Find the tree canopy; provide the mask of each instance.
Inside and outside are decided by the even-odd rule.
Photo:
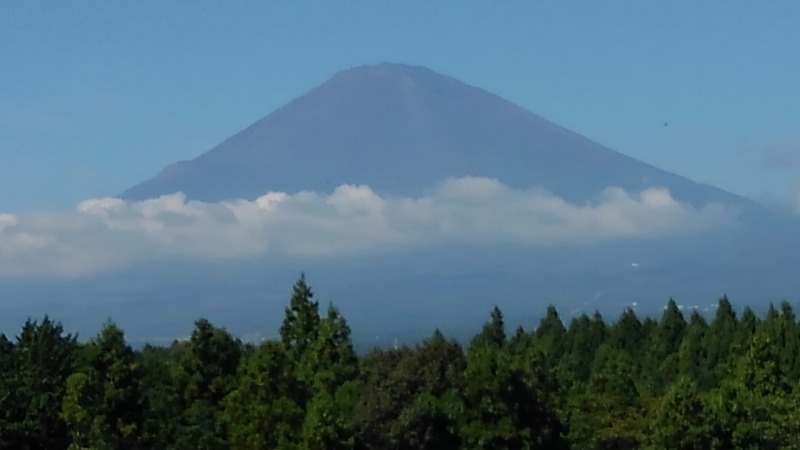
[[[136,351],[126,342],[124,331],[109,321],[95,337],[81,343],[49,317],[26,321],[14,340],[0,333],[0,449],[171,449],[579,449],[800,449],[800,329],[791,304],[783,302],[760,317],[749,307],[738,314],[729,299],[723,296],[711,318],[693,310],[687,313],[671,298],[660,317],[641,317],[628,308],[614,321],[606,321],[599,313],[575,315],[566,323],[554,306],[545,307],[540,321],[509,333],[500,307],[490,310],[485,324],[466,345],[435,330],[426,340],[397,348],[376,348],[360,356],[354,349],[350,326],[340,310],[329,304],[322,314],[314,293],[302,275],[293,286],[278,338],[248,345],[206,319],[197,320],[190,338],[164,347],[148,345]]]

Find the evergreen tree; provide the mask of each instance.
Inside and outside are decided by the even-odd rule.
[[[773,345],[767,332],[757,332],[746,352],[737,358],[731,371],[720,388],[715,391],[712,406],[715,428],[714,435],[718,448],[737,448],[750,449],[773,448],[800,448],[800,423],[797,419],[798,400],[780,366],[781,358],[778,347]]]
[[[625,352],[633,358],[638,358],[645,340],[646,332],[641,322],[632,308],[626,308],[609,332],[609,338],[612,346]]]
[[[519,449],[544,448],[560,448],[565,445],[560,424],[555,412],[549,409],[550,405],[538,398],[536,389],[505,347],[505,332],[500,311],[495,307],[488,322],[482,331],[473,341],[467,353],[463,396],[465,416],[461,434],[463,447],[475,449],[512,448]]]
[[[302,378],[311,380],[310,396],[306,408],[306,415],[303,427],[303,447],[309,449],[337,449],[352,448],[354,444],[353,431],[349,412],[353,410],[357,390],[355,382],[358,372],[357,359],[352,345],[349,326],[336,308],[330,305],[326,317],[320,323],[315,339],[303,356],[303,365],[301,369],[308,374]]]
[[[705,371],[714,375],[714,385],[717,385],[728,369],[738,326],[738,320],[735,312],[727,296],[723,296],[720,300],[717,307],[714,319],[710,325],[706,340],[706,352],[707,358]]]
[[[737,334],[734,345],[738,348],[743,349],[747,348],[760,323],[759,319],[752,309],[749,307],[744,307],[741,318],[738,323]]]
[[[299,280],[294,284],[289,306],[286,308],[285,317],[280,328],[281,340],[292,358],[303,354],[311,344],[315,341],[320,321],[318,304],[314,299],[314,293],[305,280],[305,275],[301,274]]]
[[[686,329],[685,337],[678,350],[678,372],[682,375],[687,377],[696,384],[701,391],[707,390],[714,386],[715,379],[707,363],[707,335],[709,331],[709,327],[706,321],[697,311],[693,311]]]
[[[187,346],[180,356],[175,375],[178,398],[181,408],[180,420],[176,431],[175,442],[176,448],[206,450],[226,448],[226,433],[218,416],[223,400],[232,388],[242,350],[241,343],[223,329],[215,327],[207,320],[202,319],[195,322],[195,327]]]
[[[701,396],[695,383],[687,377],[681,377],[670,388],[665,396],[660,400],[649,428],[649,447],[655,450],[665,449],[684,450],[708,450],[716,448],[713,439],[713,430],[707,405]]]
[[[142,394],[146,400],[146,411],[141,440],[145,448],[167,447],[165,443],[173,442],[177,433],[182,406],[179,400],[177,382],[174,375],[178,369],[178,361],[187,347],[187,343],[175,341],[168,347],[161,347],[147,344],[138,355],[138,360],[143,372],[140,387]]]
[[[567,341],[567,332],[554,305],[549,305],[545,314],[534,333],[534,344],[536,348],[544,357],[540,360],[545,366],[547,370],[555,369],[563,357],[566,349]]]
[[[506,343],[506,337],[505,326],[502,312],[496,305],[492,310],[490,316],[490,320],[484,324],[480,333],[474,337],[471,346],[476,346],[478,347],[487,345],[495,347],[503,347]]]
[[[659,322],[650,337],[644,367],[644,376],[647,380],[650,392],[659,395],[677,378],[679,370],[679,356],[678,351],[686,331],[687,324],[678,306],[674,300],[670,299]]]
[[[0,422],[3,426],[0,441],[11,448],[37,450],[54,450],[65,449],[71,444],[67,427],[60,415],[62,402],[66,389],[66,381],[76,366],[79,346],[75,336],[64,333],[62,326],[46,317],[40,322],[27,319],[10,354],[6,353],[3,386],[4,391],[0,396]],[[4,342],[5,351],[8,352],[8,344]]]
[[[605,343],[598,350],[588,388],[582,396],[574,399],[571,406],[570,431],[573,447],[577,449],[629,449],[640,448],[645,441],[646,432],[645,409],[637,382],[637,367],[632,358],[625,349]]]
[[[4,334],[0,333],[0,450],[9,450],[18,448],[12,437],[15,426],[14,422],[15,418],[13,413],[16,408],[13,396],[9,394],[16,388],[17,378],[13,375],[16,369],[15,364],[14,345]]]
[[[596,311],[591,318],[584,314],[571,320],[567,335],[568,349],[565,356],[565,363],[561,379],[572,392],[583,387],[589,380],[596,353],[600,345],[606,340],[608,332],[606,325],[600,313]]]
[[[405,404],[390,430],[392,441],[397,448],[414,449],[455,449],[460,447],[458,428],[463,406],[458,394],[463,384],[463,373],[466,363],[462,348],[457,342],[448,339],[437,329],[432,336],[418,345],[403,359],[399,361],[396,372],[403,375],[397,382],[398,390],[397,395],[407,394]]]
[[[67,392],[63,404],[63,416],[69,427],[72,438],[72,448],[119,449],[133,449],[142,448],[140,438],[143,433],[143,425],[145,409],[144,399],[139,389],[143,374],[133,351],[125,341],[124,334],[114,323],[108,323],[103,328],[99,335],[84,348],[86,367],[70,376],[67,381]]]
[[[223,422],[227,425],[229,448],[246,450],[253,449],[283,449],[296,448],[299,439],[298,432],[303,420],[303,410],[289,397],[294,381],[289,370],[290,364],[287,359],[287,353],[281,342],[268,341],[259,346],[243,366],[237,378],[235,388],[224,400]]]

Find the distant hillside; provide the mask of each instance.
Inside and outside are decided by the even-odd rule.
[[[583,201],[593,198],[604,188],[615,185],[635,192],[650,186],[665,186],[679,199],[700,205],[712,201],[746,204],[746,199],[659,169],[609,149],[539,117],[491,93],[421,67],[392,64],[384,64],[344,70],[320,86],[265,117],[195,159],[171,165],[152,178],[121,194],[124,199],[144,199],[181,191],[191,198],[209,201],[237,198],[254,198],[272,190],[294,192],[302,190],[328,191],[342,183],[368,184],[378,192],[415,195],[448,177],[476,175],[496,178],[513,187],[542,187],[570,201]]]

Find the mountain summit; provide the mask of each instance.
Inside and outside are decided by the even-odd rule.
[[[252,199],[270,191],[294,192],[304,190],[328,191],[342,183],[365,184],[382,193],[417,195],[448,177],[473,176],[493,177],[515,188],[541,187],[571,201],[587,201],[611,185],[635,192],[653,186],[665,186],[679,199],[699,204],[710,201],[743,202],[739,197],[658,169],[614,151],[552,123],[500,97],[423,67],[393,64],[357,67],[338,73],[323,84],[263,118],[193,160],[170,165],[155,176],[122,194],[123,199],[145,199],[182,191],[189,198],[208,201],[242,198]]]

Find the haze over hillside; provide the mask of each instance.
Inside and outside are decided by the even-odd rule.
[[[615,152],[533,114],[500,97],[424,68],[397,64],[383,64],[344,70],[318,87],[267,116],[193,160],[171,165],[152,178],[128,190],[121,197],[137,201],[182,191],[191,199],[214,201],[245,198],[253,199],[269,191],[299,192],[305,190],[326,192],[341,184],[366,184],[379,193],[418,195],[448,177],[479,176],[494,178],[514,188],[541,187],[571,202],[592,200],[603,189],[614,185],[634,193],[653,186],[668,188],[674,197],[699,206],[708,202],[747,203],[744,199],[707,185],[699,184]]]

